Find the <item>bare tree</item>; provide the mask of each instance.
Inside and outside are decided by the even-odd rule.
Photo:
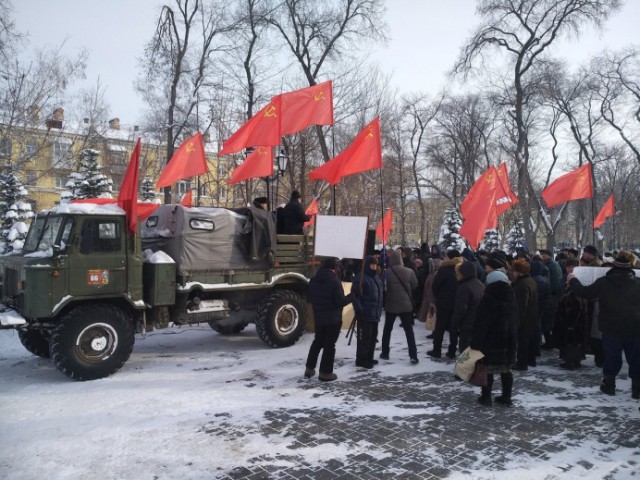
[[[226,2],[219,0],[175,0],[174,4],[162,6],[153,37],[145,49],[144,68],[144,76],[136,85],[152,111],[163,112],[157,121],[166,128],[166,161],[170,160],[174,152],[176,141],[198,129],[197,109],[202,86],[212,73],[214,53],[225,49],[226,45],[224,34],[236,27],[227,20]],[[165,187],[164,203],[171,203],[171,187]]]
[[[512,71],[513,91],[511,100],[513,108],[511,116],[517,132],[516,142],[512,152],[518,171],[518,191],[522,218],[531,218],[532,207],[531,203],[536,196],[530,177],[527,163],[528,135],[525,120],[527,77],[542,58],[544,53],[563,35],[578,34],[583,25],[590,23],[600,27],[610,14],[619,9],[621,4],[620,0],[480,0],[477,10],[483,21],[464,48],[460,58],[454,68],[454,73],[468,73],[479,60],[483,62],[485,53],[495,48],[507,54]],[[536,245],[530,222],[524,222],[526,238],[529,245]]]

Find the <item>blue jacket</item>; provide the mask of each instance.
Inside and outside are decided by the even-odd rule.
[[[360,320],[371,322],[379,322],[382,313],[383,305],[383,284],[377,272],[372,271],[367,263],[364,268],[365,268],[362,284],[362,293],[359,297],[360,281],[361,274],[359,271],[354,278],[351,291],[354,296],[354,302],[353,300],[354,309],[358,315]]]

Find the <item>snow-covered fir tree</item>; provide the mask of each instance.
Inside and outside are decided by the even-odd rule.
[[[27,221],[33,217],[33,213],[30,204],[26,201],[28,194],[27,190],[13,173],[13,168],[9,165],[0,176],[0,216],[1,220],[0,241],[0,253],[8,253],[14,251],[21,250],[28,231]]]
[[[462,224],[462,220],[457,210],[455,209],[446,209],[444,215],[442,225],[440,229],[440,234],[438,242],[444,250],[455,249],[462,251],[465,246],[463,238],[459,235],[459,231]]]
[[[70,173],[70,179],[65,186],[67,190],[61,193],[61,199],[63,202],[76,199],[99,198],[111,198],[112,188],[112,181],[105,175],[100,173],[101,167],[97,161],[100,152],[93,149],[83,149],[80,154],[80,161],[78,171]]]
[[[151,203],[155,202],[156,198],[156,193],[154,188],[155,186],[152,180],[148,177],[144,177],[141,183],[140,200],[144,202],[148,202]]]
[[[489,252],[500,249],[500,235],[496,229],[490,229],[485,231],[485,234],[483,240],[480,245],[480,249]]]
[[[527,248],[527,245],[522,221],[517,221],[506,235],[503,250],[508,254],[514,255],[519,248]]]

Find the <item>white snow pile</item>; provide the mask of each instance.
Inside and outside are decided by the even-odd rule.
[[[143,253],[144,262],[154,264],[171,264],[176,262],[165,252],[159,250],[154,252],[150,249],[146,249]]]

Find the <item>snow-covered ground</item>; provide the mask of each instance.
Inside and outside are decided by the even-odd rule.
[[[304,363],[313,334],[305,334],[295,346],[284,349],[269,349],[258,338],[252,325],[239,335],[223,337],[205,326],[159,330],[137,338],[132,356],[120,371],[108,378],[87,382],[74,382],[58,372],[50,360],[33,356],[22,347],[15,331],[0,331],[0,478],[21,480],[106,478],[111,479],[156,479],[235,478],[229,471],[259,462],[280,462],[286,467],[292,454],[302,455],[307,466],[320,466],[330,459],[341,460],[361,452],[379,458],[389,454],[373,442],[321,441],[292,450],[295,437],[285,430],[266,435],[255,428],[274,412],[292,412],[290,418],[329,408],[352,418],[362,417],[401,422],[409,416],[439,417],[456,414],[456,404],[475,397],[475,389],[451,379],[452,363],[430,361],[424,354],[427,348],[423,324],[415,323],[421,363],[414,366],[408,362],[403,330],[395,327],[392,340],[392,360],[367,371],[354,367],[355,341],[349,347],[343,335],[338,341],[337,370],[339,381],[330,383],[302,379]],[[619,449],[590,439],[576,443],[569,432],[551,440],[567,446],[545,462],[538,456],[506,458],[500,469],[488,468],[482,457],[493,452],[495,438],[486,438],[486,453],[481,438],[475,474],[452,473],[451,478],[584,478],[638,478],[638,445]],[[517,409],[510,409],[510,415],[546,415],[551,422],[571,411],[594,416],[604,406],[613,407],[633,425],[640,426],[639,402],[630,400],[628,379],[618,380],[619,395],[612,397],[597,394],[594,387],[577,388],[568,373],[540,366],[546,391],[560,391],[564,396],[561,409],[554,410],[559,394],[534,392],[516,381]],[[449,398],[450,408],[413,402],[407,410],[401,401],[363,402],[354,400],[354,390],[342,387],[364,379],[375,378],[376,388],[384,388],[386,380],[392,389],[436,389]],[[444,385],[426,385],[417,374],[427,372]],[[591,466],[579,467],[586,458]]]

